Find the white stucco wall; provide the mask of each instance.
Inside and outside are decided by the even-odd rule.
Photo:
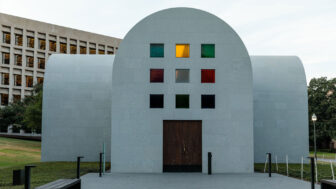
[[[253,117],[252,74],[250,59],[249,55],[242,41],[232,28],[218,17],[203,11],[189,8],[174,8],[157,12],[147,17],[134,26],[124,38],[115,59],[113,70],[112,89],[112,112],[111,116],[112,126],[111,159],[111,172],[162,172],[163,157],[163,120],[202,120],[203,138],[202,150],[203,172],[207,172],[207,152],[213,152],[213,173],[236,172],[253,172]],[[149,109],[149,94],[164,94],[164,109]],[[190,94],[190,109],[175,109],[175,94]],[[201,94],[216,94],[216,109],[201,109]],[[190,43],[190,58],[175,58],[175,47],[176,43]],[[164,68],[164,83],[149,83],[149,72],[150,68]],[[216,69],[216,84],[201,83],[201,69]],[[201,44],[215,43],[216,51],[216,58],[201,58]],[[175,83],[175,71],[179,68],[190,69],[190,83]],[[164,58],[150,58],[150,43],[164,43]]]
[[[254,106],[254,156],[255,162],[261,163],[265,162],[266,152],[272,152],[274,162],[277,155],[278,162],[285,162],[286,155],[288,155],[289,162],[296,163],[300,163],[303,156],[305,160],[309,153],[308,132],[308,110],[307,87],[305,74],[303,66],[299,58],[294,56],[251,56],[253,72]]]
[[[43,96],[42,137],[42,161],[76,161],[76,156],[82,156],[86,157],[81,161],[99,161],[99,154],[103,149],[103,143],[106,142],[106,160],[110,161],[111,119],[111,111],[110,111],[112,68],[114,56],[110,55],[52,55],[49,59],[47,65],[44,83]]]

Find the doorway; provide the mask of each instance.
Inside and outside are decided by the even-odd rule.
[[[202,172],[202,120],[164,120],[163,123],[163,172]]]

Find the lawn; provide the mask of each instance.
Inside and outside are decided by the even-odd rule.
[[[318,150],[317,155],[318,158],[332,159],[336,159],[336,153],[324,152],[319,152]],[[314,152],[312,150],[310,153],[311,156],[314,156]]]
[[[332,173],[330,163],[317,162],[318,182],[322,179],[332,179]],[[288,176],[296,178],[301,179],[301,164],[289,164],[288,169]],[[276,165],[272,163],[272,172],[277,173],[284,175],[287,175],[286,163],[280,163],[282,164],[278,164],[278,170],[276,170]],[[310,164],[303,164],[303,180],[310,181],[311,177],[310,166]],[[258,172],[264,172],[264,166],[266,165],[262,164],[258,163],[259,164],[255,164],[255,171]],[[334,171],[336,171],[336,165],[334,162],[333,167]],[[266,168],[266,173],[268,170],[268,165]]]
[[[32,163],[38,167],[32,169],[31,176],[31,184],[32,188],[51,182],[58,179],[65,178],[76,178],[76,162],[41,162],[39,163]],[[0,169],[0,188],[22,189],[24,185],[18,186],[12,186],[12,171],[16,169],[23,169],[23,166],[15,166],[13,167]],[[90,172],[99,172],[99,163],[95,162],[92,163],[84,162],[81,165],[81,175],[83,175]],[[109,168],[109,163],[106,167]]]
[[[0,137],[0,169],[19,165],[24,165],[28,163],[35,162],[40,162],[41,154],[41,142],[35,141],[31,141],[25,140],[15,139]]]
[[[38,166],[32,169],[31,178],[31,184],[32,188],[51,182],[58,179],[65,178],[76,178],[76,162],[40,162],[41,156],[41,144],[40,142],[6,138],[0,137],[0,188],[22,189],[24,185],[18,186],[12,186],[12,176],[13,170],[20,169],[24,169],[24,165],[28,164],[32,164]],[[81,165],[81,175],[91,172],[99,172],[99,163],[95,162],[82,162]],[[107,164],[105,169],[109,169],[110,164]]]

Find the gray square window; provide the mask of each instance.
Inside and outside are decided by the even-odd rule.
[[[176,83],[189,83],[189,69],[176,69],[175,73],[175,77]]]

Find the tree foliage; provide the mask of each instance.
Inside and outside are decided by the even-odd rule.
[[[317,146],[320,148],[328,148],[330,143],[331,139],[336,139],[336,78],[330,79],[328,80],[325,76],[320,78],[315,78],[311,79],[308,89],[309,118],[310,119],[309,124],[309,133],[310,145],[313,146],[313,123],[311,119],[312,114],[315,113],[317,117],[316,126],[316,136]]]
[[[19,101],[11,103],[7,106],[0,109],[0,131],[4,132],[7,131],[7,127],[10,125],[14,126],[14,127],[22,129],[26,131],[32,131],[40,132],[41,128],[42,108],[42,99],[43,93],[41,84],[36,84],[34,88],[33,92],[31,96],[27,96],[23,101]]]

